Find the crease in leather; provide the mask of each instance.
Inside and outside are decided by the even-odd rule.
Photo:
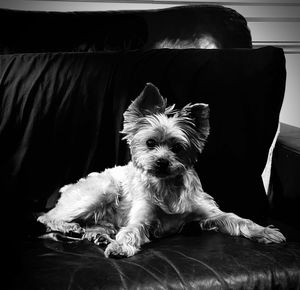
[[[153,249],[152,248],[151,253],[155,256],[160,259],[167,263],[174,271],[179,279],[183,289],[187,287],[187,283],[186,283],[184,278],[180,271],[172,261],[161,252],[158,253],[158,251]]]
[[[221,275],[212,267],[206,263],[197,259],[187,255],[183,253],[178,251],[173,250],[171,251],[180,255],[189,260],[195,261],[196,262],[200,264],[210,271],[216,277],[217,281],[219,281],[222,287],[224,287],[224,289],[226,289],[228,288],[228,284],[227,283]]]

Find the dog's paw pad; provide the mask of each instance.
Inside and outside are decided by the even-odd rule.
[[[106,258],[111,257],[122,257],[127,256],[125,251],[123,249],[122,245],[114,241],[115,242],[111,242],[107,247],[104,253],[104,254]]]
[[[282,233],[278,229],[271,226],[268,226],[267,228],[266,226],[262,232],[261,236],[257,237],[257,241],[261,242],[262,243],[281,243],[286,241],[286,239]]]
[[[109,244],[106,249],[104,253],[106,258],[111,257],[119,258],[126,257],[130,257],[136,254],[139,250],[139,248],[133,245],[126,243],[120,243],[114,240],[114,241]]]
[[[266,227],[265,227],[261,230],[253,233],[249,236],[251,239],[261,243],[267,244],[272,243],[281,243],[286,241],[286,239],[283,234],[278,230],[280,229],[275,228],[272,226],[268,226]]]

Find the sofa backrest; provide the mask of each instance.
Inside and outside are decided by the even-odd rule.
[[[148,36],[144,48],[157,48],[161,47],[161,43],[167,41],[171,44],[182,43],[182,47],[176,45],[176,48],[205,48],[205,41],[211,41],[216,46],[211,48],[252,48],[252,40],[250,31],[247,25],[247,21],[243,16],[233,9],[218,5],[194,5],[190,6],[182,6],[165,9],[145,11],[141,11],[137,13],[145,19],[148,29]]]
[[[285,87],[285,61],[282,49],[267,47],[262,49],[194,50],[171,50],[167,49],[116,53],[45,53],[4,55],[0,56],[0,163],[1,191],[2,197],[8,197],[18,201],[26,211],[42,211],[50,195],[63,185],[74,182],[92,171],[99,171],[117,164],[125,164],[129,159],[128,148],[119,133],[122,129],[123,113],[132,100],[139,94],[148,81],[156,85],[171,104],[175,103],[178,108],[188,103],[203,102],[209,104],[211,131],[207,144],[197,163],[197,169],[205,190],[212,195],[225,211],[233,211],[246,217],[254,219],[267,213],[267,201],[261,177],[271,144],[276,131]]]
[[[30,52],[50,52],[107,51],[124,51],[140,49],[147,49],[165,47],[190,47],[207,48],[207,42],[213,42],[213,47],[222,48],[252,48],[251,35],[244,17],[232,9],[216,5],[196,5],[194,6],[182,6],[171,8],[154,10],[122,11],[99,11],[87,12],[83,11],[69,12],[23,11],[17,11],[6,9],[0,9],[0,24],[1,28],[0,45],[0,54]]]

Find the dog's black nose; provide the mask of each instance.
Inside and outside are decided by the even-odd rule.
[[[169,160],[163,158],[159,158],[156,162],[156,164],[157,168],[162,169],[166,169],[168,168],[170,163]]]

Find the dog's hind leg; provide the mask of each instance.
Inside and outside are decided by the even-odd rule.
[[[42,223],[47,227],[47,231],[57,231],[63,233],[67,233],[71,232],[80,234],[84,232],[84,230],[78,223],[74,222],[70,222],[59,220],[53,218],[47,214],[44,214],[39,217],[38,218],[37,220]]]
[[[63,232],[63,233],[72,232],[83,233],[84,229],[76,221],[83,220],[81,221],[93,220],[95,214],[102,219],[101,211],[104,207],[113,206],[118,203],[118,194],[119,190],[118,186],[107,172],[102,173],[94,173],[85,178],[80,179],[77,183],[65,186],[60,190],[61,196],[55,207],[48,212],[42,215],[38,219],[38,221],[44,224],[49,230]]]

